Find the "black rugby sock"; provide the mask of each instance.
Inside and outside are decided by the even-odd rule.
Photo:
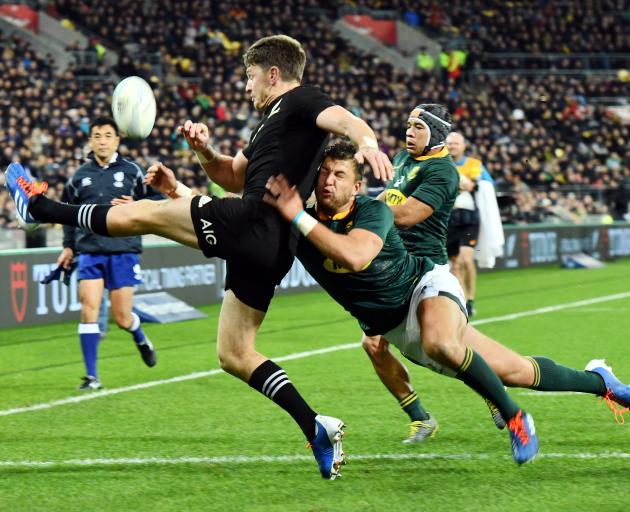
[[[32,196],[29,200],[29,205],[28,210],[34,219],[40,222],[47,223],[56,223],[74,227],[78,227],[100,235],[109,236],[106,224],[106,217],[108,212],[112,205],[107,205],[85,204],[80,206],[57,202],[49,199],[43,195],[40,194]]]
[[[535,374],[534,382],[530,388],[542,391],[572,391],[589,393],[601,396],[606,395],[606,387],[603,380],[599,374],[593,372],[576,370],[557,364],[552,360],[544,357],[528,357],[534,368]]]
[[[267,360],[254,370],[249,380],[249,386],[262,393],[288,412],[299,425],[308,441],[311,441],[315,436],[315,418],[316,414],[308,405],[288,378],[284,370],[272,361]]]

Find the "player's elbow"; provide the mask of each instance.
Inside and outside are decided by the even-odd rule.
[[[345,262],[343,266],[348,270],[352,272],[359,272],[365,269],[370,263],[371,259],[360,253],[356,253],[348,257]]]
[[[346,268],[352,272],[359,272],[365,268],[367,264],[367,262],[365,262],[361,259],[358,258],[351,260]]]

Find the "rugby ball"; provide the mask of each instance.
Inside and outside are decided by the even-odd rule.
[[[112,99],[112,111],[114,119],[122,136],[137,139],[143,139],[149,136],[155,123],[156,115],[156,101],[152,89],[146,81],[136,75],[124,79],[115,87]]]

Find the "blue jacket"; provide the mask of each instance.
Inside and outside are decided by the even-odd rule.
[[[112,199],[125,195],[132,196],[134,200],[146,198],[153,199],[163,199],[164,197],[151,187],[145,185],[142,181],[145,174],[142,168],[134,162],[115,154],[115,160],[105,167],[101,167],[94,159],[93,154],[89,161],[77,169],[76,173],[68,180],[65,186],[62,199],[66,203],[78,205],[85,204],[110,204]],[[105,254],[129,252],[138,253],[142,251],[141,237],[137,236],[118,238],[112,238],[99,235],[77,228],[64,226],[63,248],[71,248],[76,253],[94,253]]]

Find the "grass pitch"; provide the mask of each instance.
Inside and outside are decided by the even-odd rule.
[[[323,482],[298,428],[287,414],[241,382],[219,371],[215,355],[217,305],[204,308],[211,319],[168,325],[149,325],[145,328],[158,350],[158,366],[145,368],[128,334],[113,327],[101,346],[99,371],[106,391],[86,396],[75,390],[83,371],[75,323],[0,331],[0,511],[289,511],[526,510],[621,510],[627,508],[630,426],[615,424],[611,413],[595,397],[578,394],[546,394],[512,389],[516,401],[533,414],[540,438],[541,456],[532,464],[518,468],[511,459],[508,433],[496,431],[483,401],[460,382],[409,364],[412,380],[423,402],[441,424],[436,438],[415,447],[400,444],[407,432],[406,417],[379,381],[358,344],[361,334],[353,319],[322,292],[275,299],[259,336],[258,350],[280,363],[314,410],[343,418],[348,425],[345,446],[349,461],[340,480]],[[545,355],[565,365],[582,368],[589,359],[605,357],[622,380],[630,381],[628,338],[630,325],[630,264],[627,260],[596,270],[530,269],[479,275],[477,328],[524,354]]]

